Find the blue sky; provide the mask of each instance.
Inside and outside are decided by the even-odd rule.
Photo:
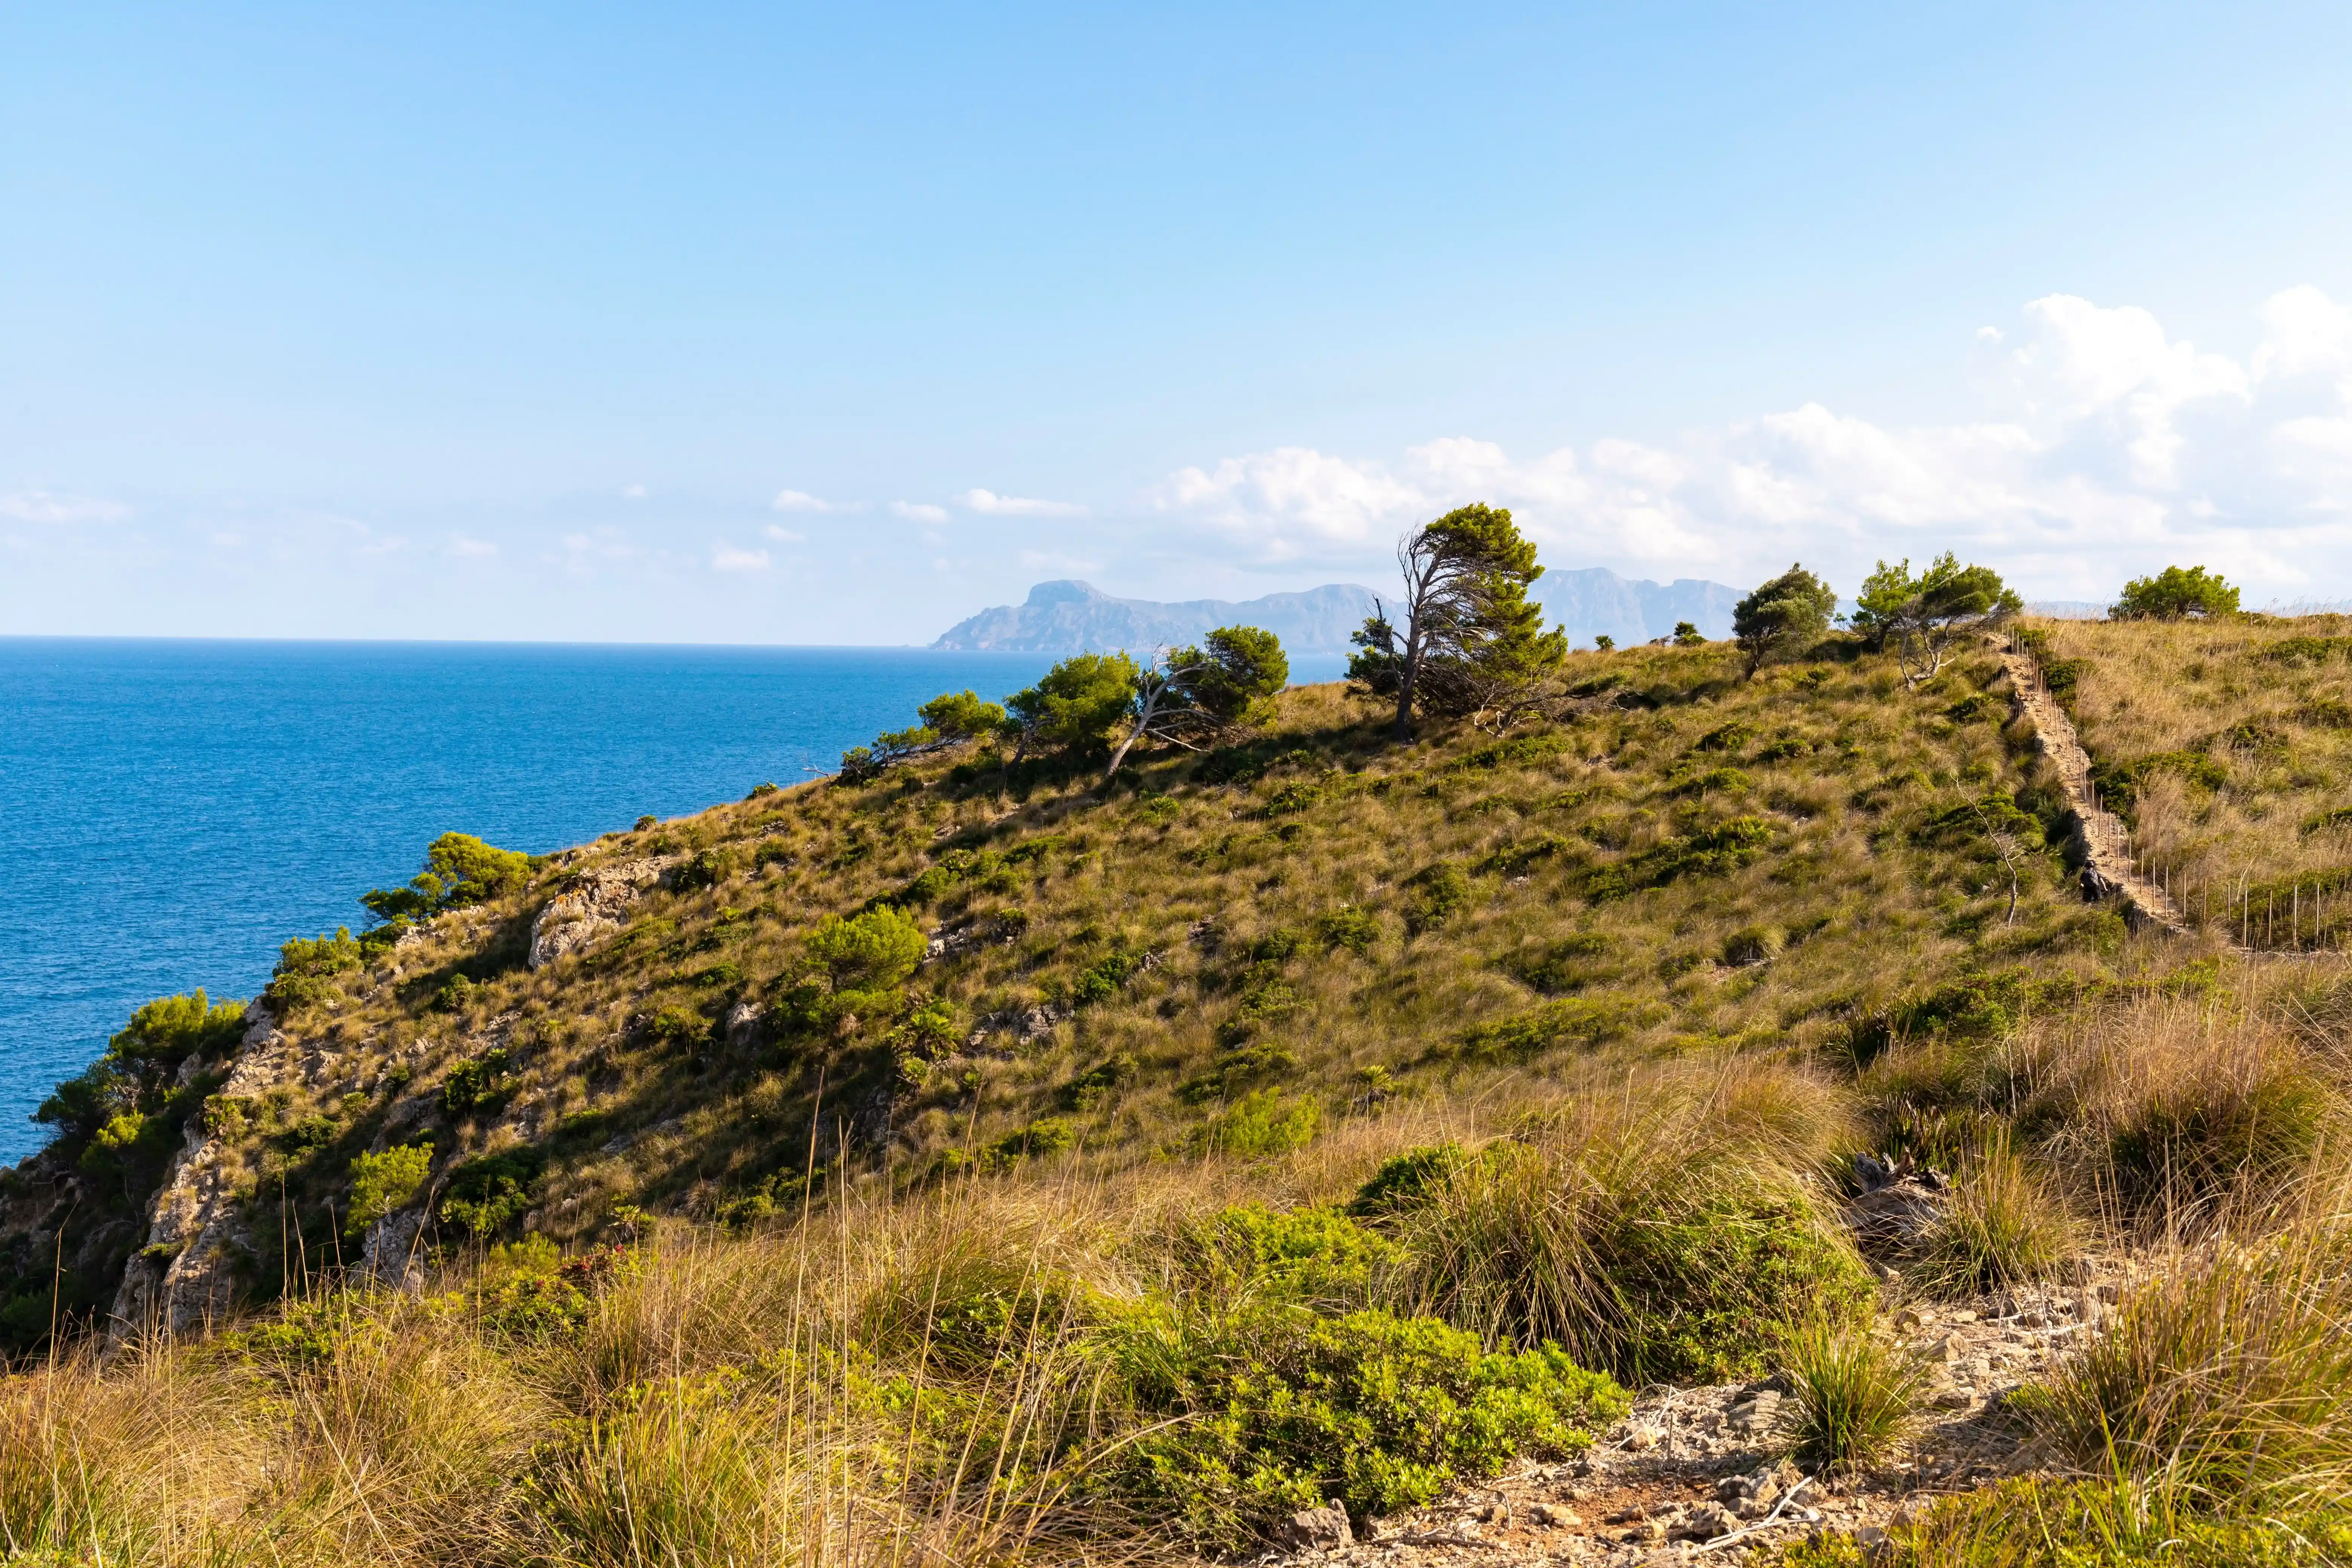
[[[0,632],[913,642],[1045,576],[1081,575],[1117,594],[1239,596],[1342,577],[1379,584],[1398,529],[1464,499],[1511,503],[1557,564],[1747,583],[1801,557],[1849,591],[1873,559],[1958,547],[2046,597],[2094,597],[2175,558],[2221,565],[2261,599],[2352,599],[2352,10],[2342,6],[1350,7],[127,6],[0,6]]]

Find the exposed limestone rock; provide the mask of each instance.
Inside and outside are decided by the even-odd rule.
[[[418,1260],[418,1237],[426,1214],[421,1206],[388,1215],[371,1226],[366,1236],[358,1271],[362,1279],[413,1296],[422,1293],[425,1277]]]
[[[225,1171],[229,1141],[212,1134],[201,1116],[190,1121],[184,1144],[169,1167],[152,1209],[146,1244],[129,1262],[115,1300],[109,1326],[110,1340],[152,1331],[178,1336],[202,1326],[228,1309],[235,1289],[233,1268],[236,1257],[252,1245],[242,1217],[243,1201]],[[305,1052],[278,1028],[258,1000],[247,1009],[247,1026],[221,1095],[251,1098],[276,1084],[302,1077],[315,1080],[327,1053]]]
[[[663,880],[681,858],[673,856],[646,858],[609,863],[582,873],[552,899],[533,921],[527,963],[533,971],[583,948],[600,937],[617,930],[626,910]]]
[[[739,1053],[747,1051],[758,1043],[765,1013],[755,1002],[747,997],[736,1001],[725,1014],[721,1025],[721,1037],[728,1049]]]

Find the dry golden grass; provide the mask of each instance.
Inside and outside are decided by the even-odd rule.
[[[2331,906],[2325,929],[2332,941],[2352,929],[2352,889],[2340,883],[2352,866],[2352,816],[2331,821],[2352,783],[2352,617],[2327,615],[2288,618],[2249,616],[2213,622],[2041,622],[2030,629],[2047,639],[2042,658],[2071,673],[2074,687],[2067,703],[2097,769],[2126,779],[2105,786],[2105,804],[2132,821],[2136,850],[2193,914],[2270,945],[2286,946],[2288,909],[2273,906],[2302,880],[2306,901],[2325,898]],[[2305,939],[2322,934],[2314,909],[2303,910]],[[2258,889],[2261,900],[2249,910],[2239,901],[2241,887]]]

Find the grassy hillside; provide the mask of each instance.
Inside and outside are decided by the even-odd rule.
[[[511,885],[400,938],[291,943],[271,1000],[281,1071],[229,1078],[237,1018],[186,1005],[125,1034],[94,1110],[7,1184],[9,1331],[29,1350],[63,1314],[102,1312],[184,1129],[204,1144],[242,1301],[283,1307],[226,1338],[149,1347],[110,1373],[74,1357],[4,1385],[0,1518],[12,1541],[117,1561],[686,1562],[1056,1555],[1088,1539],[1237,1550],[1292,1510],[1336,1495],[1361,1522],[1522,1456],[1571,1455],[1644,1384],[1796,1376],[1911,1300],[1964,1300],[2125,1252],[2168,1258],[2112,1368],[2081,1367],[2020,1411],[2055,1457],[2137,1486],[2248,1444],[2291,1458],[2163,1493],[2164,1507],[2224,1521],[2239,1508],[2326,1528],[2326,1489],[2352,1475],[2310,1329],[2346,1305],[2332,1198],[2351,995],[2332,963],[2262,969],[2084,903],[2062,856],[2065,812],[1985,656],[1910,690],[1888,660],[1836,639],[1748,681],[1720,646],[1575,656],[1552,717],[1499,737],[1433,727],[1411,747],[1337,686],[1288,691],[1270,731],[1211,755],[1149,755],[1106,792],[1087,762],[1010,762],[980,745],[850,783],[777,790],[515,868]],[[2043,644],[2101,761],[2174,733],[2124,726],[2166,627]],[[1864,1150],[1953,1172],[1956,1194],[1922,1235],[1865,1255],[1838,1214]],[[538,910],[651,864],[613,929],[535,971],[525,963]],[[2310,710],[2327,679],[2263,647],[2205,656],[2251,714]],[[422,1300],[338,1289],[339,1269],[403,1215],[421,1217]],[[2297,1282],[2252,1315],[2201,1289],[2252,1269]],[[2173,1394],[2166,1333],[2218,1366],[2192,1412]],[[2291,815],[2292,764],[2207,809]],[[1798,1431],[1812,1463],[1847,1455],[1834,1431]],[[2128,1515],[2094,1498],[2072,1520]]]
[[[2105,804],[2131,822],[2137,848],[2171,885],[2194,889],[2183,900],[2195,915],[2264,945],[2294,946],[2296,934],[2276,895],[2305,887],[2301,942],[2340,945],[2352,924],[2352,617],[2325,616],[2288,618],[2252,616],[2210,622],[2050,622],[2031,633],[2095,761]],[[2323,934],[2318,898],[2344,903],[2328,912]]]

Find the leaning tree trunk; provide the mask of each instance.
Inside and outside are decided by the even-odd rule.
[[[1403,657],[1399,674],[1398,704],[1393,729],[1393,740],[1402,745],[1412,740],[1412,709],[1421,654],[1419,633],[1419,609],[1415,605],[1409,616]]]
[[[1129,734],[1117,747],[1103,775],[1102,785],[1107,786],[1111,783],[1128,753],[1136,742],[1147,733],[1153,721],[1162,694],[1166,689],[1164,683],[1151,691]]]

